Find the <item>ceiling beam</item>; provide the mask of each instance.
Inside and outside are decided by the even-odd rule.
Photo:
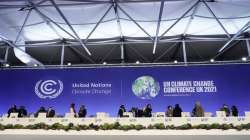
[[[218,53],[224,52],[222,51],[227,48],[229,44],[239,37],[242,33],[250,27],[250,21],[246,23],[234,36],[230,39],[219,49]]]
[[[197,0],[195,3],[195,4],[192,5],[185,13],[172,24],[167,30],[163,33],[162,34],[159,39],[159,40],[163,38],[165,34],[167,34],[175,25],[189,13],[200,1],[201,0]]]
[[[39,61],[33,57],[23,50],[11,42],[7,39],[1,35],[0,34],[0,39],[4,42],[8,44],[8,46],[16,49],[20,51],[32,59],[36,61],[39,66],[43,66],[43,64]]]
[[[192,15],[191,15],[189,20],[184,30],[183,34],[184,38],[187,34],[189,28],[191,24],[191,22],[192,22],[199,7],[199,2],[195,7],[192,13]]]
[[[228,38],[232,38],[231,37],[229,33],[220,21],[213,11],[209,6],[206,1],[205,3],[205,1],[206,0],[202,0],[202,1],[205,5],[209,11],[213,16],[217,22],[226,34],[228,37]]]
[[[28,0],[29,3],[32,7],[38,14],[38,15],[42,16],[41,17],[50,27],[50,29],[51,27],[54,32],[56,30],[54,30],[52,25],[49,25],[50,23],[50,22],[57,26],[57,27],[67,34],[73,38],[77,40],[77,38],[66,30],[60,25],[50,18],[40,11],[36,6],[31,0]],[[59,34],[57,33],[56,33],[57,35]]]
[[[50,0],[50,1],[57,11],[62,18],[66,23],[71,30],[74,34],[81,45],[87,53],[88,55],[92,55],[91,54],[89,50],[80,38],[79,36],[70,23],[61,10],[57,5],[54,0]]]
[[[157,25],[156,33],[153,46],[153,54],[155,54],[158,41],[158,36],[161,22],[163,10],[164,10],[164,1],[162,0],[160,5],[160,9],[158,18]]]
[[[112,4],[100,19],[96,24],[89,34],[88,35],[84,41],[84,43],[88,43],[87,42],[90,37],[94,32],[96,29],[100,24],[109,12],[111,10],[112,6]]]
[[[133,23],[139,27],[139,29],[141,29],[153,42],[154,38],[140,25],[137,21],[134,20],[136,19],[134,19],[122,8],[118,5],[117,5],[121,12],[123,12]]]

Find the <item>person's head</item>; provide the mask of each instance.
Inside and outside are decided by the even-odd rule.
[[[48,109],[49,111],[53,109],[53,107],[49,107]]]
[[[45,107],[41,106],[39,110],[45,110]]]
[[[172,108],[172,106],[170,104],[167,108],[169,109],[167,110],[171,110]]]
[[[151,108],[151,104],[147,104],[146,108],[147,106],[147,108]]]
[[[200,107],[201,105],[199,101],[198,100],[195,104],[195,107]]]
[[[124,105],[120,105],[120,108],[125,108],[125,106]]]
[[[82,105],[81,104],[80,109],[85,109],[85,107],[86,106]]]
[[[234,104],[231,108],[233,110],[237,110],[237,108]]]
[[[75,104],[73,103],[71,103],[70,106],[71,108],[75,108]]]
[[[177,104],[176,103],[175,108],[180,108],[179,104]]]
[[[16,105],[12,105],[12,107],[10,107],[16,109],[17,108]]]
[[[229,107],[225,104],[223,104],[223,108],[227,108]]]

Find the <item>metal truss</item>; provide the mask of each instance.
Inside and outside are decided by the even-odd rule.
[[[164,1],[162,0],[160,5],[160,9],[157,23],[156,35],[155,36],[153,50],[153,54],[155,54],[156,49],[158,41],[158,37],[161,21],[162,15],[164,7]]]
[[[0,8],[24,8],[21,10],[29,10],[24,22],[13,44],[6,39],[2,41],[4,41],[8,44],[13,47],[43,47],[35,44],[17,45],[17,43],[21,35],[21,33],[30,14],[31,10],[35,11],[62,40],[63,38],[54,27],[55,26],[67,34],[71,37],[78,42],[72,43],[63,44],[63,48],[61,54],[61,60],[60,64],[63,65],[64,59],[64,47],[68,46],[72,47],[81,45],[87,53],[87,54],[91,56],[91,52],[89,50],[87,46],[98,45],[115,45],[119,44],[121,51],[121,59],[123,63],[125,58],[124,50],[125,44],[133,44],[148,43],[153,45],[153,49],[152,53],[155,54],[158,43],[177,42],[182,43],[184,63],[187,63],[186,48],[186,42],[209,41],[224,41],[226,42],[219,50],[216,55],[217,56],[221,55],[223,52],[234,45],[230,45],[233,41],[242,40],[246,40],[246,45],[248,49],[248,53],[250,54],[249,39],[247,38],[242,38],[241,36],[250,26],[250,21],[243,26],[235,35],[231,35],[222,23],[208,3],[213,1],[209,0],[197,0],[171,25],[166,29],[162,29],[165,31],[159,35],[160,30],[161,28],[162,16],[164,9],[164,5],[171,2],[178,1],[186,1],[184,0],[87,0],[76,3],[63,4],[58,1],[52,0],[41,0],[35,4],[32,0],[26,0],[30,5],[4,5],[0,3]],[[105,12],[97,22],[85,39],[81,38],[72,25],[69,20],[64,14],[61,7],[65,6],[84,5],[89,5],[91,4],[108,4],[109,6]],[[198,8],[200,3],[203,3],[206,8],[213,17],[224,32],[227,38],[223,37],[218,38],[200,37],[191,37],[187,35],[187,32]],[[122,8],[121,4],[126,3],[146,3],[148,2],[156,2],[160,3],[158,19],[156,23],[157,27],[154,36],[152,36],[139,24],[137,20],[132,17],[127,11]],[[115,18],[119,34],[119,41],[109,41],[101,42],[90,40],[90,38],[111,10],[113,8],[115,14]],[[144,33],[145,33],[146,37],[141,40],[127,38],[127,37],[123,35],[121,23],[121,19],[119,16],[119,12],[122,12],[132,22]],[[166,37],[166,34],[178,24],[186,15],[192,11],[193,11],[182,35],[177,39],[173,39]],[[49,17],[45,14],[39,9],[41,7],[54,7],[58,13],[70,30],[70,32],[68,31],[58,23]],[[45,46],[59,46],[56,44],[49,44]],[[154,60],[158,61],[164,53],[159,57]],[[94,62],[91,58],[87,58],[92,62]],[[74,0],[64,0],[69,2]],[[6,51],[8,55],[8,48]],[[175,46],[174,44],[171,48]],[[5,59],[9,56],[5,57]]]

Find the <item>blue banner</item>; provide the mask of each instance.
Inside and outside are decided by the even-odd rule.
[[[183,66],[133,67],[93,68],[52,69],[23,69],[1,70],[0,75],[1,78],[0,83],[0,114],[6,113],[9,107],[13,104],[26,106],[29,113],[37,111],[40,106],[48,107],[53,106],[58,114],[63,114],[69,111],[69,104],[76,103],[77,111],[80,105],[85,105],[88,111],[88,116],[93,115],[97,112],[105,112],[109,113],[113,116],[117,116],[117,111],[120,105],[124,104],[128,110],[132,107],[137,107],[142,108],[148,103],[152,104],[153,112],[160,112],[165,111],[167,106],[179,103],[183,110],[187,112],[191,112],[195,102],[200,101],[206,112],[214,112],[220,109],[224,103],[230,106],[237,105],[241,115],[246,111],[250,110],[250,65],[228,65],[194,66]]]

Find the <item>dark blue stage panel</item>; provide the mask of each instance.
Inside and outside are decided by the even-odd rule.
[[[179,103],[184,111],[191,111],[196,101],[200,101],[206,112],[216,112],[224,103],[230,106],[235,105],[239,108],[241,116],[246,111],[250,110],[250,65],[245,65],[224,65],[202,66],[174,66],[170,67],[166,66],[152,67],[124,67],[102,68],[47,69],[23,69],[1,70],[0,73],[0,114],[6,113],[11,104],[24,105],[29,112],[35,112],[41,106],[47,107],[52,106],[56,109],[57,113],[62,114],[69,111],[69,105],[74,102],[78,107],[83,104],[87,107],[88,115],[93,115],[97,112],[109,112],[112,116],[116,116],[118,108],[121,104],[125,104],[126,108],[137,107],[141,108],[148,103],[152,104],[153,112],[165,111],[166,106]]]

